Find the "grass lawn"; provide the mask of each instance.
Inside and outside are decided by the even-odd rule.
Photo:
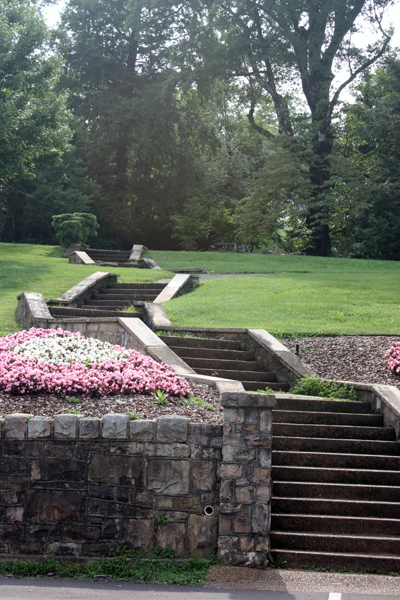
[[[45,298],[56,298],[86,277],[96,271],[115,272],[121,275],[119,281],[128,283],[137,281],[146,282],[156,281],[161,278],[171,277],[170,273],[148,270],[129,268],[98,267],[69,264],[67,259],[61,258],[63,251],[59,246],[46,246],[22,244],[6,244],[0,243],[0,336],[4,336],[19,329],[15,319],[15,312],[17,305],[17,296],[22,292],[35,292],[42,293]]]
[[[189,267],[202,267],[218,273],[265,273],[259,276],[218,279],[202,282],[199,288],[190,294],[165,303],[164,307],[173,325],[208,327],[240,327],[263,328],[277,335],[378,334],[400,334],[400,262],[294,256],[258,255],[227,253],[175,252],[149,252],[145,255],[154,258],[165,271],[159,271],[70,265],[67,260],[61,258],[62,250],[56,246],[41,246],[17,244],[0,244],[0,336],[18,330],[14,315],[17,304],[16,296],[22,292],[40,292],[47,298],[55,298],[96,270],[120,273],[122,282],[153,281],[172,275],[167,270]]]
[[[400,262],[295,256],[258,255],[227,253],[152,252],[148,254],[164,268],[175,269],[185,266],[208,268],[216,273],[267,273],[263,276],[219,279],[202,282],[199,289],[187,296],[182,296],[163,305],[173,325],[190,326],[264,328],[277,336],[292,335],[362,334],[400,334]]]

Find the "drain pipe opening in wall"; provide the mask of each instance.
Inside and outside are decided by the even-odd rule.
[[[211,506],[206,506],[204,509],[204,514],[208,516],[210,516],[214,514],[214,508]]]

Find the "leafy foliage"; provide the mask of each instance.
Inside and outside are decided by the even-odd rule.
[[[319,396],[329,398],[345,399],[355,401],[357,400],[357,394],[355,389],[339,382],[333,381],[325,381],[313,376],[310,377],[302,378],[298,382],[290,391],[291,393],[309,396]]]
[[[57,239],[61,246],[67,247],[72,243],[80,243],[85,244],[89,236],[96,236],[98,227],[97,219],[95,215],[88,213],[65,213],[67,214],[54,215],[52,219],[52,224],[55,230]]]

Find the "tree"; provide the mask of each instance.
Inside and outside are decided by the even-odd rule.
[[[366,258],[400,259],[400,149],[399,145],[400,133],[400,61],[390,56],[373,74],[366,72],[361,83],[356,87],[356,103],[345,107],[343,130],[338,140],[334,166],[336,171],[334,179],[335,184],[330,193],[332,205],[336,207],[333,222],[334,241],[338,251],[344,254]]]
[[[9,224],[11,241],[15,241],[16,223],[16,206],[23,195],[30,196],[21,186],[22,183],[36,178],[38,161],[54,159],[68,149],[71,136],[69,125],[70,115],[66,108],[64,95],[57,92],[55,88],[62,66],[60,58],[49,52],[47,28],[36,7],[25,0],[0,0],[0,203],[2,207],[0,214],[0,236]]]
[[[64,84],[69,94],[69,105],[80,120],[78,131],[81,153],[91,178],[100,186],[94,206],[100,222],[106,221],[122,245],[130,246],[133,240],[154,247],[170,246],[172,229],[171,216],[180,211],[187,192],[193,182],[192,149],[202,144],[202,131],[190,116],[190,103],[183,100],[177,85],[179,78],[171,66],[170,57],[180,23],[178,4],[170,0],[156,0],[150,3],[143,0],[69,0],[63,16],[64,32],[60,32],[62,53],[66,61]],[[198,133],[196,141],[192,135],[194,130]]]
[[[248,79],[249,121],[257,131],[268,139],[272,139],[274,134],[260,125],[254,115],[258,100],[262,95],[271,99],[276,113],[279,132],[285,146],[292,152],[303,152],[305,144],[310,149],[308,171],[311,192],[306,211],[306,223],[312,234],[308,253],[326,255],[330,254],[330,237],[329,228],[331,216],[327,199],[330,186],[332,152],[335,135],[332,120],[342,90],[381,57],[388,47],[391,35],[382,29],[382,13],[391,0],[278,0],[215,0],[211,3],[199,1],[203,16],[193,15],[191,29],[196,45],[188,56],[195,65],[201,55],[199,80],[205,77],[202,63],[206,62],[208,73],[213,74],[222,67],[228,77],[239,77]],[[301,90],[310,114],[307,137],[297,138],[288,98],[288,88]],[[381,38],[364,49],[354,47],[351,35],[363,26],[363,20],[381,34]],[[346,64],[349,70],[347,79],[334,89],[334,70]],[[200,23],[208,18],[208,28],[203,28]]]

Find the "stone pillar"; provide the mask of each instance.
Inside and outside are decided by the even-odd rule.
[[[222,460],[219,473],[221,481],[218,551],[218,558],[222,564],[226,564],[259,567],[264,565],[270,548],[269,535],[270,530],[271,476],[271,445],[272,409],[276,404],[275,395],[269,394],[238,392],[229,392],[221,394],[221,403],[224,408],[224,432],[222,452]]]

